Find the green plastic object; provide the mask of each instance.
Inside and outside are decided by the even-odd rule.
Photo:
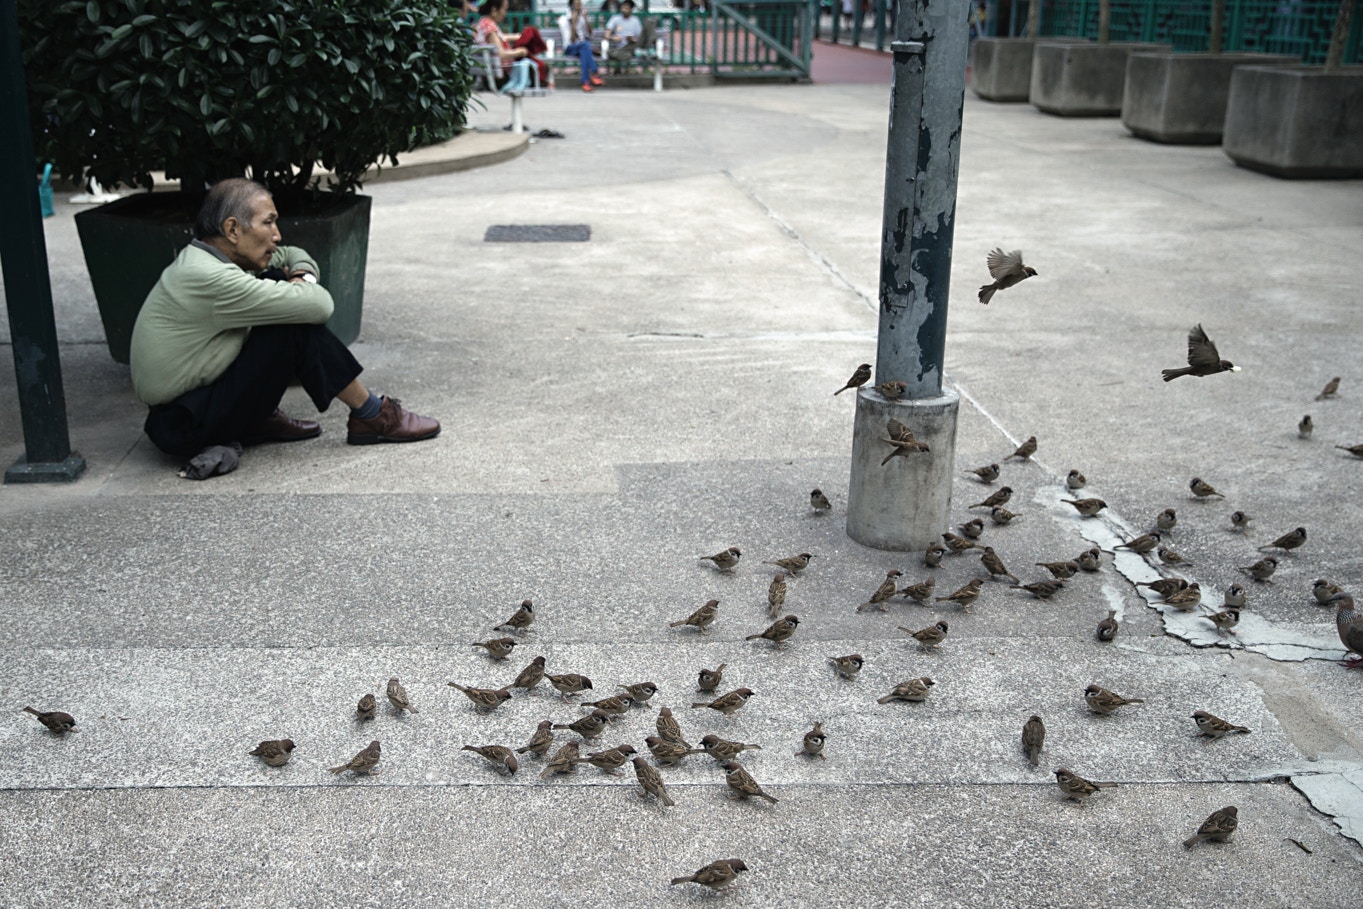
[[[38,190],[42,218],[52,217],[55,213],[53,191],[51,179],[52,164],[45,164],[42,178]]]

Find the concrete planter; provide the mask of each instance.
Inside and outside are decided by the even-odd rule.
[[[1117,116],[1121,114],[1127,59],[1131,53],[1172,51],[1171,45],[1134,43],[1084,44],[1060,43],[1047,40],[1037,43],[1034,50],[1029,99],[1033,105],[1044,112],[1065,116]]]
[[[1240,166],[1287,178],[1363,178],[1363,67],[1350,67],[1326,74],[1322,68],[1302,66],[1284,67],[1251,66],[1234,69],[1231,79],[1223,139],[1224,151]]]
[[[1233,68],[1245,65],[1291,65],[1297,59],[1286,55],[1252,54],[1226,54],[1133,53],[1128,57],[1121,114],[1123,125],[1139,138],[1170,144],[1218,144],[1221,140]]]
[[[1030,38],[977,38],[972,47],[971,88],[982,99],[997,102],[1024,102],[1029,100],[1031,81],[1033,51],[1036,41]],[[1046,43],[1085,43],[1087,39],[1045,38]]]

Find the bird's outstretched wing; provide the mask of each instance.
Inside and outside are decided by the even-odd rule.
[[[996,248],[987,255],[987,265],[991,276],[997,281],[1008,275],[1021,271],[1023,267],[1021,250],[1015,250],[1005,254],[1001,248]]]
[[[1217,367],[1220,363],[1220,357],[1215,345],[1208,337],[1199,323],[1190,330],[1188,338],[1188,354],[1187,361],[1191,367]]]

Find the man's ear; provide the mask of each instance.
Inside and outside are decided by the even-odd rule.
[[[225,238],[234,243],[235,243],[239,235],[240,229],[240,223],[238,219],[234,217],[229,217],[222,223],[222,233]]]

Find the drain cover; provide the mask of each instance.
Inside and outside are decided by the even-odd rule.
[[[545,225],[492,225],[487,228],[483,242],[531,243],[544,242],[586,242],[590,240],[590,226],[583,224],[547,224]]]

